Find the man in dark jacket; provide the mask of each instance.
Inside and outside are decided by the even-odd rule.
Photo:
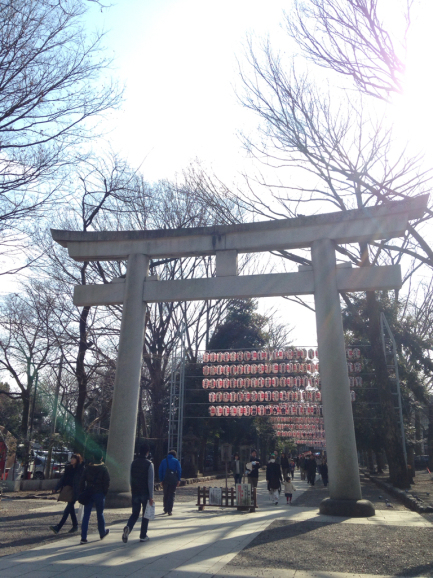
[[[252,488],[257,488],[259,473],[260,462],[257,458],[257,454],[256,450],[252,450],[250,458],[251,468],[248,474],[248,483],[251,484]]]
[[[279,495],[281,487],[282,476],[281,467],[276,461],[275,454],[271,454],[271,458],[267,466],[266,475],[266,479],[268,483],[268,489],[270,494],[271,500],[272,498],[276,505],[278,505]]]
[[[307,475],[307,482],[314,486],[316,474],[317,464],[313,454],[311,454],[309,459],[306,460],[306,464],[305,464]]]
[[[93,506],[94,504],[97,512],[98,530],[102,541],[108,534],[110,530],[105,528],[105,519],[103,514],[105,502],[105,497],[109,489],[110,479],[108,470],[102,461],[103,454],[100,449],[94,451],[91,462],[85,469],[80,481],[80,493],[84,492],[84,490],[88,490],[90,495],[90,499],[84,507],[84,513],[81,530],[81,544],[87,544],[87,535],[89,520]]]
[[[154,468],[153,464],[148,458],[150,447],[145,443],[140,449],[140,455],[131,463],[130,481],[132,497],[132,514],[129,519],[127,524],[124,528],[122,538],[123,542],[127,543],[128,537],[134,526],[140,514],[141,508],[143,508],[143,513],[140,536],[140,542],[144,542],[148,540],[147,532],[149,520],[143,516],[148,502],[152,506],[154,502],[153,500],[154,482]]]
[[[177,459],[177,454],[175,450],[171,450],[166,458],[162,460],[159,469],[159,479],[163,485],[163,504],[164,512],[171,516],[175,497],[175,492],[180,483],[181,477],[181,467],[180,463]]]

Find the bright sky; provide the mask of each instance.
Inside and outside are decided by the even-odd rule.
[[[119,0],[111,9],[101,11],[96,5],[89,13],[89,27],[108,30],[105,45],[116,61],[113,75],[126,85],[125,102],[121,112],[111,115],[107,122],[111,130],[109,141],[112,148],[127,158],[132,166],[140,165],[144,178],[149,181],[173,177],[197,158],[226,180],[232,179],[244,165],[245,161],[237,134],[242,129],[252,130],[257,122],[237,103],[234,88],[238,82],[236,58],[242,59],[242,47],[249,32],[262,39],[269,34],[274,47],[291,55],[293,48],[280,26],[282,10],[290,8],[290,1],[276,0],[221,0],[217,3],[200,0]],[[433,130],[433,117],[431,103],[431,24],[433,20],[433,1],[418,0],[418,15],[413,25],[408,64],[406,94],[392,109],[401,135],[410,139],[418,146],[425,147],[433,160],[430,141]],[[263,300],[263,307],[278,305],[283,318],[296,325],[296,343],[315,344],[315,315],[297,306],[287,307],[287,302],[279,300]],[[392,18],[399,0],[379,0],[387,5],[388,13]]]

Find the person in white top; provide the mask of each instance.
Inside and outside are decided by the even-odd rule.
[[[291,504],[292,499],[292,495],[296,490],[296,489],[291,481],[290,477],[287,477],[284,483],[285,496],[287,501],[287,504]]]

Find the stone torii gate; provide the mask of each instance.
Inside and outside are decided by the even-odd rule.
[[[144,336],[146,303],[314,294],[318,343],[320,354],[323,411],[326,431],[330,498],[322,502],[321,511],[330,514],[354,516],[369,516],[375,513],[371,502],[362,500],[339,296],[339,292],[399,289],[402,283],[399,265],[387,266],[353,267],[348,263],[336,265],[335,244],[366,242],[404,236],[409,220],[423,217],[429,196],[425,195],[409,201],[392,202],[376,207],[287,219],[242,224],[171,230],[88,232],[51,230],[53,239],[68,250],[70,257],[77,261],[127,261],[126,279],[114,279],[110,284],[75,286],[74,305],[89,306],[123,304],[123,309],[107,453],[107,462],[111,478],[111,504],[122,502],[129,494],[129,472],[133,454]],[[311,248],[312,266],[300,266],[298,272],[239,276],[237,268],[238,254],[292,249]],[[183,258],[202,255],[216,255],[216,278],[161,281],[148,273],[150,259]]]

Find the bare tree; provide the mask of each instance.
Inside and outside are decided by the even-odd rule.
[[[8,254],[20,241],[20,248],[25,244],[25,230],[29,223],[64,192],[61,185],[71,164],[75,164],[82,153],[76,146],[97,135],[96,118],[120,103],[122,92],[110,78],[98,85],[97,80],[112,62],[102,55],[102,33],[90,38],[86,37],[83,21],[87,3],[82,0],[72,0],[66,3],[43,0],[1,0],[0,5],[0,134],[0,240]]]
[[[388,102],[394,94],[401,94],[403,90],[403,78],[405,70],[406,44],[414,1],[406,0],[405,5],[401,12],[403,31],[399,38],[394,38],[379,16],[380,6],[379,0],[310,0],[306,2],[295,0],[293,11],[286,14],[285,22],[288,33],[302,50],[304,55],[315,64],[351,78],[359,91],[365,94]]]

